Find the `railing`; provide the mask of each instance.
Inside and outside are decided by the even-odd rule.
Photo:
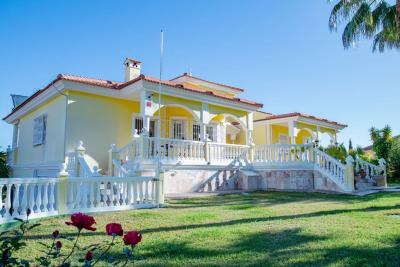
[[[0,179],[0,224],[5,223],[12,222],[14,218],[26,219],[28,208],[31,213],[29,218],[34,218],[45,217],[60,214],[67,214],[80,211],[91,212],[113,211],[116,210],[158,207],[163,201],[162,181],[154,177],[88,177],[84,178],[80,177],[56,178],[8,178]]]
[[[310,163],[312,159],[313,148],[311,144],[305,145],[282,145],[256,145],[254,148],[254,163],[270,164],[291,163]]]
[[[117,150],[118,159],[123,163],[129,161],[138,159],[138,158],[140,155],[140,141],[139,137],[133,137],[133,139],[126,145]]]
[[[159,138],[160,153],[160,159],[167,161],[204,161],[204,142],[195,141],[189,140],[182,140],[163,138]],[[145,146],[145,158],[153,160],[157,158],[158,154],[157,149],[158,146],[156,138],[151,137],[144,140]]]
[[[346,191],[345,174],[346,166],[340,162],[340,161],[324,152],[318,149],[314,149],[315,155],[314,163],[316,168],[335,182],[341,189],[345,189]]]
[[[56,214],[58,209],[57,196],[57,178],[6,178],[4,179],[0,179],[0,189],[1,194],[0,199],[0,205],[1,209],[0,214],[0,223],[12,221],[14,217],[26,219],[27,211],[29,208],[31,212],[30,218],[34,218],[43,217]]]
[[[358,173],[362,170],[364,170],[367,178],[372,178],[372,177],[377,175],[381,175],[382,171],[382,168],[379,166],[374,165],[366,161],[362,160],[358,158],[355,162],[355,169],[356,173]]]
[[[111,211],[135,208],[149,208],[158,206],[159,202],[159,180],[153,177],[92,177],[90,178],[70,178],[68,181],[68,198],[67,205],[69,211]]]
[[[211,143],[207,143],[207,146],[206,150],[207,154],[207,158],[209,162],[223,162],[237,160],[247,160],[248,156],[249,146],[242,145],[226,144],[217,143],[213,143],[209,142]]]

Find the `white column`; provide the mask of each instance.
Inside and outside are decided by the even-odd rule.
[[[18,141],[19,129],[18,124],[14,124],[13,127],[13,132],[12,147],[13,149],[17,147],[18,145]]]
[[[210,115],[208,109],[208,105],[207,103],[203,103],[202,105],[202,109],[200,113],[200,118],[201,132],[201,136],[200,138],[203,142],[207,140],[206,133],[206,128],[210,118]]]
[[[288,128],[289,136],[291,144],[295,144],[296,143],[295,140],[295,121],[289,121],[288,124]]]
[[[271,133],[271,126],[268,122],[265,126],[266,128],[266,144],[269,145],[272,143],[271,136],[272,138]]]
[[[151,116],[154,112],[156,108],[154,103],[152,94],[150,92],[142,91],[140,93],[140,116],[141,116],[143,120],[143,124],[144,132],[148,133],[150,129],[150,118]]]
[[[252,131],[253,133],[253,113],[248,113],[246,116],[246,141],[247,145],[251,145],[253,142]]]

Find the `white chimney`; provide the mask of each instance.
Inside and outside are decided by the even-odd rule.
[[[140,76],[141,72],[141,62],[134,59],[128,58],[126,58],[124,62],[125,70],[125,81],[129,81],[134,79]]]

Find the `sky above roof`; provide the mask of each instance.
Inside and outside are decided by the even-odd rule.
[[[1,0],[0,5],[0,30],[2,37],[0,44],[0,117],[7,115],[12,107],[11,94],[29,95],[46,85],[60,73],[64,73],[120,81],[124,80],[123,61],[127,56],[143,61],[142,72],[146,75],[158,77],[159,67],[159,30],[164,29],[164,79],[173,78],[185,72],[192,72],[194,76],[245,89],[241,97],[263,103],[265,111],[277,114],[297,111],[325,118],[349,125],[339,136],[339,140],[346,143],[352,138],[354,144],[369,145],[368,129],[372,126],[382,127],[386,124],[391,125],[395,134],[400,132],[398,104],[400,97],[398,73],[399,52],[390,51],[383,54],[372,54],[370,42],[362,42],[356,47],[346,51],[342,47],[340,34],[328,32],[328,21],[331,5],[322,0],[254,1],[249,2],[225,0],[213,1],[112,1],[96,1],[95,5],[89,1],[23,1]],[[4,148],[12,142],[12,127],[0,121],[0,146]]]

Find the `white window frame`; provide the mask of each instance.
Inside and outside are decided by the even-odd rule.
[[[183,129],[184,139],[182,140],[188,140],[188,118],[186,117],[170,117],[169,120],[170,121],[169,126],[169,137],[170,139],[174,139],[173,129],[173,125],[174,121],[180,120],[184,122]]]
[[[137,118],[142,119],[142,124],[144,127],[144,122],[143,118],[140,114],[136,113],[132,113],[132,134],[134,134],[136,129],[136,120]],[[137,134],[141,135],[142,129],[140,131],[138,128]]]
[[[38,146],[43,145],[46,143],[47,125],[47,114],[43,114],[33,119],[33,146]]]
[[[191,140],[197,141],[201,141],[202,137],[201,136],[202,129],[201,131],[201,123],[198,121],[192,121],[191,126],[191,131],[192,129],[191,136]],[[194,127],[196,124],[199,128],[199,138],[200,139],[196,140],[192,137],[194,137]]]
[[[208,140],[211,140],[211,142],[218,142],[218,130],[217,128],[218,124],[213,122],[210,122],[206,127],[206,132]],[[207,132],[209,127],[211,127],[213,130],[213,136],[211,139]]]

